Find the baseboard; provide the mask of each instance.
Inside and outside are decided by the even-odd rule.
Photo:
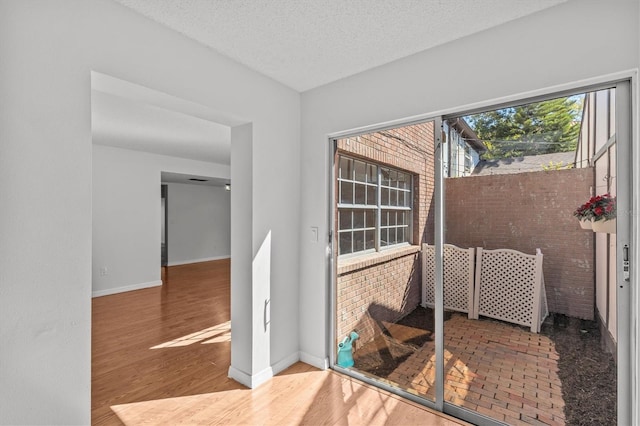
[[[118,287],[102,290],[92,291],[92,297],[99,297],[114,294],[131,291],[153,287],[161,286],[163,281],[159,280],[155,281],[125,286]]]
[[[228,259],[230,258],[230,255],[222,255],[224,256],[219,256],[204,258],[187,260],[177,261],[168,262],[168,266],[176,266],[197,263],[217,260]]]
[[[296,352],[286,357],[282,360],[273,365],[272,366],[273,375],[276,375],[285,370],[300,360],[299,352]]]
[[[274,376],[288,368],[300,360],[299,353],[295,352],[272,366],[265,369],[259,373],[251,376],[231,366],[229,368],[228,373],[228,377],[252,389],[257,387],[269,380]]]
[[[273,377],[273,369],[269,367],[254,375],[249,375],[237,369],[230,365],[228,372],[228,377],[251,389],[253,389],[259,386],[269,380]]]
[[[328,358],[321,358],[308,354],[304,352],[299,352],[299,359],[300,361],[315,367],[322,370],[325,370],[329,368],[329,362]]]

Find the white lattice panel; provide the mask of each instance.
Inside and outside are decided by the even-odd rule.
[[[542,324],[549,314],[548,306],[547,301],[545,284],[544,280],[544,276],[541,271],[541,284],[539,300],[540,300],[539,318],[538,323],[537,332],[539,332]]]
[[[474,248],[464,249],[445,243],[443,253],[444,275],[444,293],[443,291],[445,309],[463,312],[471,313],[473,308],[473,285],[474,275],[473,271],[474,259]],[[423,305],[433,307],[435,302],[435,246],[423,244]]]
[[[476,318],[481,315],[522,325],[530,326],[532,332],[538,332],[541,324],[548,312],[542,277],[542,253],[538,250],[536,255],[530,255],[509,249],[485,250],[477,248],[477,258],[474,301],[474,314]]]

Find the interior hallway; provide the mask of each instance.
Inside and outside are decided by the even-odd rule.
[[[131,425],[144,423],[156,425],[195,424],[399,424],[456,425],[465,423],[435,413],[425,408],[330,371],[321,371],[300,362],[253,391],[226,377],[230,362],[230,260],[221,260],[165,268],[162,277],[164,286],[96,298],[92,302],[92,425]]]

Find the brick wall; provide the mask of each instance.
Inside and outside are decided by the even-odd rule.
[[[379,326],[382,321],[394,322],[414,310],[420,302],[421,266],[417,250],[421,243],[432,237],[428,231],[433,229],[433,218],[429,213],[434,187],[434,122],[429,122],[337,140],[338,153],[368,160],[412,173],[414,177],[413,198],[413,247],[387,250],[378,253],[355,257],[345,260],[339,259],[337,268],[336,337],[338,341],[355,328],[361,337],[360,344],[370,340],[380,331]]]
[[[594,233],[581,229],[572,214],[576,207],[582,204],[589,198],[594,179],[592,168],[513,174],[447,179],[445,183],[445,242],[462,247],[482,247],[487,249],[508,248],[534,254],[536,248],[540,248],[544,256],[544,274],[547,297],[550,311],[584,319],[594,319]]]
[[[382,330],[382,321],[395,322],[415,309],[421,301],[421,265],[417,246],[393,251],[382,259],[375,259],[370,267],[358,265],[355,270],[349,267],[339,268],[338,279],[337,325],[336,336],[338,342],[354,329],[360,336],[360,344],[370,341]]]

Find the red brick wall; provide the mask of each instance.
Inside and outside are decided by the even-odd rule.
[[[338,261],[337,284],[337,300],[336,337],[339,342],[346,334],[355,329],[361,335],[361,343],[368,341],[378,332],[380,321],[396,321],[417,307],[421,299],[421,266],[417,248],[401,250],[393,254],[393,250]],[[429,230],[433,229],[432,217],[429,213],[434,187],[434,122],[419,124],[338,140],[338,153],[368,160],[412,173],[414,177],[413,216],[413,243],[416,247],[431,238]],[[429,219],[432,225],[424,227]]]
[[[363,266],[353,270],[346,268],[347,272],[339,271],[338,280],[337,326],[336,335],[338,342],[354,329],[360,336],[360,344],[369,341],[381,332],[382,321],[394,322],[411,312],[417,307],[421,299],[421,267],[417,246],[407,249],[399,250],[398,257],[388,254],[384,256],[387,260],[376,259],[371,266]]]
[[[446,179],[445,184],[445,242],[462,247],[482,247],[487,249],[508,248],[534,254],[536,248],[540,248],[544,256],[544,274],[547,297],[550,311],[584,319],[593,319],[595,290],[594,277],[594,233],[581,229],[572,214],[576,207],[582,204],[589,198],[594,179],[592,168],[514,174]]]
[[[414,209],[413,221],[414,237],[414,244],[418,245],[420,240],[426,242],[429,236],[425,234],[425,229],[433,230],[433,217],[429,214],[434,188],[434,122],[428,122],[414,125],[337,140],[338,154],[345,154],[351,157],[367,159],[377,163],[413,173],[414,177],[414,195],[413,199]]]

